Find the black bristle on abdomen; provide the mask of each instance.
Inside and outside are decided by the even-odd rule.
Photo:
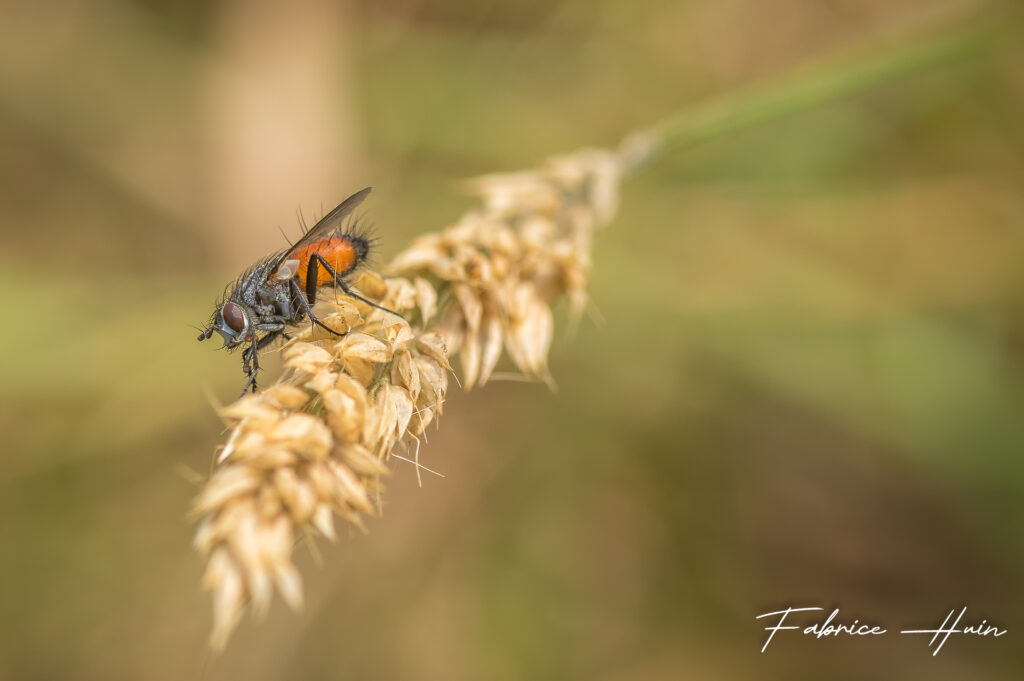
[[[356,266],[362,263],[367,257],[370,251],[372,244],[372,242],[366,238],[356,235],[346,235],[352,244],[355,252],[355,262]]]
[[[341,235],[348,240],[353,246],[355,254],[355,260],[352,271],[368,263],[375,248],[377,241],[374,231],[373,226],[360,217],[356,217],[342,230]]]

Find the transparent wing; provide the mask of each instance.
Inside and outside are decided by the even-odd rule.
[[[278,259],[275,264],[274,273],[278,272],[282,264],[291,259],[292,254],[309,244],[327,236],[336,231],[348,215],[363,202],[371,191],[371,187],[368,187],[350,196],[323,217],[283,254]]]

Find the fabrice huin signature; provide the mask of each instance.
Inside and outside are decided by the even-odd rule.
[[[839,610],[835,608],[826,619],[803,626],[791,623],[799,617],[791,618],[794,613],[825,611],[820,607],[808,607],[796,608],[789,607],[759,615],[755,619],[774,618],[768,621],[774,623],[764,628],[769,634],[761,650],[763,654],[779,631],[794,630],[802,630],[802,635],[812,635],[816,638],[851,636],[875,636],[887,634],[887,629],[877,624],[862,624],[857,618],[851,623],[844,623],[838,620]],[[963,607],[958,612],[954,609],[949,611],[941,625],[935,629],[901,629],[898,634],[932,634],[928,647],[935,646],[932,656],[937,655],[949,637],[954,634],[999,637],[1006,634],[1007,630],[988,623],[986,619],[973,623],[965,619],[967,608]]]

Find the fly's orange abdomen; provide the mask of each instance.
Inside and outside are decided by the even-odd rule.
[[[311,257],[315,253],[323,257],[332,268],[342,277],[354,270],[365,255],[365,245],[357,242],[357,238],[342,234],[329,237],[313,242],[295,252],[294,256],[300,263],[296,278],[301,287],[305,290],[308,265]],[[333,275],[320,265],[317,269],[317,287],[333,283]]]

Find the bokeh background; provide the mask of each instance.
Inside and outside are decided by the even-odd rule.
[[[1020,679],[1024,673],[1024,88],[1021,14],[1013,2],[902,0],[523,0],[512,2],[385,0],[372,3],[120,0],[77,2],[4,2],[0,24],[0,429],[0,679],[599,679],[877,678]],[[420,456],[444,477],[422,481],[400,460],[372,533],[296,549],[309,604],[299,615],[276,603],[265,623],[246,622],[219,658],[205,652],[210,613],[185,514],[223,433],[211,405],[231,399],[243,381],[238,360],[194,339],[224,283],[247,263],[297,234],[296,209],[315,214],[362,186],[375,186],[368,208],[381,238],[381,264],[416,234],[443,227],[472,205],[457,181],[477,174],[531,167],[549,154],[617,142],[625,133],[712,98],[779,77],[851,47],[877,55],[957,31],[981,31],[980,50],[856,96],[802,110],[672,153],[624,185],[621,215],[597,242],[592,293],[597,313],[569,338],[562,312],[551,364],[559,392],[532,383],[496,382],[469,397],[453,388],[444,418]],[[753,617],[781,605],[817,605],[895,629],[937,625],[954,606],[1010,629],[1001,640],[952,638],[934,660],[923,637],[814,641],[784,632],[762,656],[763,631]]]

